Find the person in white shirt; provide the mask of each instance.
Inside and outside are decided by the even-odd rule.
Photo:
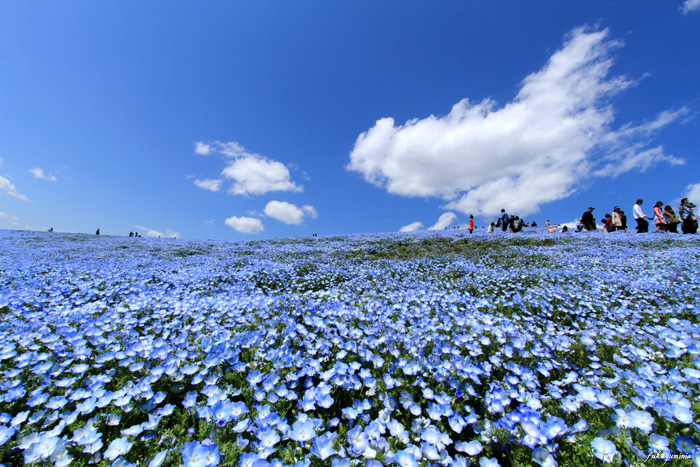
[[[643,199],[638,199],[635,204],[633,208],[633,213],[634,217],[637,222],[637,232],[640,233],[648,232],[649,221],[647,221],[648,217],[643,212],[641,206],[643,203]]]

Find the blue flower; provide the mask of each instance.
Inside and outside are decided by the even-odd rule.
[[[121,437],[123,438],[118,438],[112,441],[104,454],[104,457],[110,460],[114,460],[118,457],[129,452],[134,442],[129,442],[127,437]]]
[[[209,439],[205,439],[201,444],[197,441],[185,442],[180,452],[182,455],[183,467],[209,467],[218,465],[220,461],[220,456],[218,446]]]
[[[540,448],[536,448],[533,452],[533,458],[536,463],[542,467],[553,467],[557,466],[557,462],[554,459],[550,452],[544,449]]]
[[[334,434],[328,433],[317,437],[313,439],[313,444],[310,451],[312,455],[317,457],[322,460],[324,460],[338,452],[333,449],[333,440],[338,436]]]
[[[615,457],[619,454],[615,446],[612,442],[600,437],[596,437],[590,444],[593,449],[593,454],[599,459],[607,463],[609,463],[613,461]]]
[[[289,435],[291,439],[295,440],[302,443],[307,441],[311,439],[316,435],[315,430],[314,424],[310,421],[304,422],[300,421],[296,421],[292,426],[292,430]]]
[[[404,450],[398,450],[394,456],[394,461],[401,467],[418,467],[418,463],[415,458],[412,454]]]

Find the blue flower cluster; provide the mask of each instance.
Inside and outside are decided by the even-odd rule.
[[[517,236],[465,235],[459,231],[353,236],[235,243],[125,238],[0,231],[0,465],[204,466],[403,466],[590,465],[594,459],[615,464],[681,455],[700,466],[700,336],[700,242],[691,236],[623,235],[547,236],[530,233]]]

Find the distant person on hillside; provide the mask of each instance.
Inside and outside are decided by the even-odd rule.
[[[537,225],[536,221],[533,221],[531,225],[532,228],[537,227]]]
[[[593,231],[597,230],[595,223],[595,219],[592,214],[594,209],[593,207],[589,207],[587,211],[585,211],[581,217],[581,223],[587,231]]]
[[[474,224],[473,215],[470,215],[469,223],[468,228],[470,234],[472,234],[472,233],[474,229]]]
[[[52,226],[48,231],[49,233],[53,233],[54,232],[54,228]]]
[[[663,232],[667,230],[667,221],[664,216],[663,211],[663,201],[658,201],[655,205],[653,210],[654,214],[654,223],[656,227],[656,231],[661,231]]]
[[[604,219],[601,221],[603,225],[605,232],[613,232],[615,229],[613,222],[613,220],[611,214],[605,214]]]
[[[496,225],[495,222],[492,222],[487,228],[487,232],[489,233],[493,233]]]
[[[614,230],[621,230],[622,225],[620,213],[620,208],[617,206],[615,206],[612,213],[612,222]]]
[[[668,231],[672,233],[678,233],[677,227],[680,222],[673,209],[670,205],[666,205],[664,209],[664,217],[666,218],[668,227]]]
[[[679,207],[679,214],[681,218],[681,228],[684,234],[693,234],[697,232],[698,227],[698,223],[696,215],[694,213],[694,209],[696,206],[687,199],[689,198],[683,198]]]
[[[649,217],[645,215],[642,210],[643,199],[638,199],[633,207],[633,211],[634,217],[637,223],[637,233],[643,233],[648,232],[649,221],[645,220]]]
[[[545,226],[548,230],[550,226],[550,222],[548,219],[545,224]]]
[[[568,227],[565,225],[564,224],[561,230],[561,232],[568,232]]]
[[[508,228],[509,221],[509,217],[505,210],[506,209],[501,209],[501,215],[499,218],[499,220],[501,224],[501,228],[503,232],[506,232]]]
[[[625,211],[620,210],[619,212],[620,216],[620,220],[621,224],[620,228],[618,230],[626,231],[627,229],[627,218],[624,212]]]

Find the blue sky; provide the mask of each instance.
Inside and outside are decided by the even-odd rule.
[[[482,226],[503,208],[530,221],[564,223],[576,219],[590,205],[599,219],[618,204],[629,213],[637,197],[645,198],[647,210],[658,200],[675,205],[683,196],[700,203],[700,1],[567,1],[563,2],[390,1],[130,2],[1,2],[0,7],[0,228],[82,232],[126,235],[133,230],[145,235],[205,239],[247,239],[396,231],[465,225],[471,213]]]

